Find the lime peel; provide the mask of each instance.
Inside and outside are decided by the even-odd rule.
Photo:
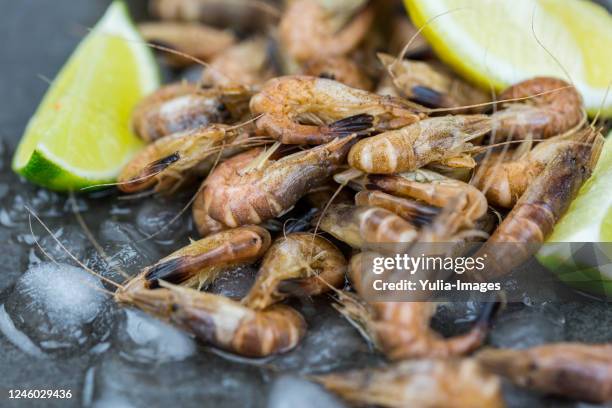
[[[126,5],[121,1],[114,1],[103,17],[76,49],[51,85],[36,112],[30,120],[13,159],[13,169],[32,182],[54,190],[67,191],[113,182],[120,170],[144,144],[130,131],[129,120],[133,106],[145,95],[151,92],[159,86],[159,73],[152,52],[142,39],[130,20]]]

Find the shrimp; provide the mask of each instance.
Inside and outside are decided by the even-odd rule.
[[[482,136],[491,130],[491,119],[485,115],[456,115],[425,119],[397,130],[388,131],[359,141],[351,150],[348,159],[350,166],[366,173],[387,174],[415,170],[432,162],[458,156],[472,148],[471,141]]]
[[[391,360],[427,357],[446,357],[468,353],[479,347],[485,339],[488,328],[488,323],[494,310],[493,304],[484,307],[480,317],[474,326],[469,332],[449,338],[444,338],[430,327],[430,321],[436,311],[436,303],[429,301],[373,301],[366,304],[351,297],[341,296],[338,308],[341,313],[360,326],[369,339]],[[362,299],[371,299],[376,296],[373,292],[371,267],[380,254],[375,252],[366,252],[352,256],[349,267],[349,281]],[[376,275],[377,280],[381,277]]]
[[[424,117],[417,106],[396,98],[380,96],[363,90],[352,88],[333,80],[306,76],[286,76],[269,80],[263,87],[261,91],[253,96],[249,105],[254,115],[264,114],[257,122],[257,127],[270,136],[286,144],[318,144],[327,142],[340,135],[373,129],[379,131],[399,128],[415,122]],[[299,122],[311,123],[305,125]]]
[[[188,55],[197,59],[206,61],[236,42],[236,36],[229,31],[216,29],[197,23],[173,22],[150,22],[137,25],[138,29],[145,40],[152,43],[161,45]],[[164,56],[168,63],[175,66],[183,66],[193,64],[192,60],[181,56],[170,53],[166,53]]]
[[[353,404],[394,408],[442,408],[446,407],[463,408],[501,408],[505,406],[501,390],[501,382],[497,376],[487,373],[472,359],[451,360],[435,359],[423,359],[402,362],[379,368],[369,368],[339,373],[317,375],[310,378]]]
[[[136,107],[132,114],[132,126],[136,134],[145,141],[150,142],[164,136],[183,131],[191,130],[214,123],[232,124],[237,122],[248,114],[248,103],[251,97],[251,93],[247,88],[241,87],[216,88],[204,89],[195,84],[177,83],[162,87],[142,100]]]
[[[545,393],[596,403],[603,403],[612,401],[612,344],[604,344],[556,343],[544,345],[522,350],[498,349],[490,349],[479,352],[476,356],[477,361],[490,371],[508,378],[517,385],[527,387]]]
[[[161,288],[153,289],[144,289],[138,286],[129,286],[116,292],[115,299],[120,304],[132,305],[158,318],[164,319],[196,336],[200,340],[213,346],[247,357],[264,357],[289,351],[297,345],[306,332],[306,324],[303,317],[294,309],[285,305],[273,305],[263,311],[256,311],[243,306],[238,302],[222,296],[173,285],[160,281]]]
[[[403,59],[399,60],[387,54],[379,53],[378,56],[381,62],[387,69],[395,86],[404,97],[422,105],[433,108],[457,108],[456,112],[482,113],[482,106],[469,107],[475,105],[484,104],[491,101],[490,95],[457,77],[442,65],[435,65],[431,63]]]
[[[390,211],[398,215],[407,221],[418,227],[429,224],[433,221],[434,218],[440,214],[440,208],[416,201],[388,194],[381,191],[375,191],[365,190],[358,192],[355,196],[355,204],[359,206],[370,206],[382,208]]]
[[[539,143],[531,150],[523,154],[517,151],[518,158],[512,157],[508,160],[503,160],[504,152],[493,152],[489,157],[482,161],[478,168],[478,175],[474,185],[485,193],[488,200],[492,205],[505,208],[513,208],[518,200],[538,175],[543,171],[547,164],[561,151],[567,148],[569,144],[576,143],[571,139],[580,135],[580,131],[571,133],[573,134],[556,136]]]
[[[280,301],[290,295],[305,296],[312,296],[327,292],[332,287],[338,287],[344,283],[347,261],[339,250],[332,244],[324,238],[308,233],[292,233],[275,241],[265,256],[253,287],[243,300],[242,304],[253,309],[260,310]]]
[[[310,76],[332,79],[344,84],[352,88],[367,90],[372,89],[372,82],[362,71],[357,64],[352,59],[345,57],[330,57],[332,58],[318,59],[308,61],[303,64],[303,74]]]
[[[395,252],[403,252],[407,245],[415,242],[419,233],[418,227],[390,211],[382,208],[367,206],[357,206],[345,204],[330,205],[317,221],[319,228],[356,249],[384,246]]]
[[[227,87],[243,85],[249,87],[258,86],[276,74],[270,61],[271,57],[269,49],[269,41],[263,37],[254,37],[226,49],[215,56],[209,63],[202,76],[202,84],[208,86]]]
[[[429,170],[421,169],[417,171],[392,175],[367,175],[367,188],[381,190],[389,194],[401,197],[416,199],[439,208],[449,207],[453,203],[456,211],[463,213],[466,221],[466,225],[470,226],[487,213],[488,203],[484,194],[474,186],[459,180],[451,179]]]
[[[262,149],[254,149],[238,155],[220,164],[206,179],[203,187],[194,200],[193,214],[195,221],[198,225],[208,216],[228,227],[235,227],[248,224],[258,224],[285,213],[307,192],[328,178],[344,162],[347,152],[356,137],[348,136],[308,150],[286,156],[278,160],[267,160],[262,164],[251,169],[246,168],[262,154]]]
[[[123,169],[118,178],[118,187],[122,192],[131,193],[141,191],[154,186],[157,193],[172,193],[181,186],[207,174],[220,152],[222,157],[233,153],[246,144],[249,133],[243,129],[237,129],[222,125],[212,125],[207,127],[188,132],[183,132],[165,136],[148,145],[135,156]]]
[[[588,128],[581,131],[571,144],[565,146],[533,181],[508,215],[491,236],[474,256],[487,256],[486,269],[486,277],[477,272],[472,278],[478,280],[503,276],[524,262],[539,249],[539,247],[551,233],[556,223],[565,212],[583,184],[590,176],[601,152],[604,138],[597,130]]]
[[[541,139],[558,135],[577,127],[585,120],[586,116],[583,108],[582,97],[574,87],[560,79],[544,77],[536,77],[519,83],[508,88],[499,96],[500,100],[523,98],[530,98],[517,102],[502,103],[502,109],[492,115],[496,130],[496,134],[504,138],[523,139]]]
[[[153,265],[143,269],[141,273],[126,284],[126,288],[139,287],[149,289],[159,287],[160,280],[174,284],[178,284],[199,289],[213,281],[221,271],[238,265],[251,264],[263,256],[270,246],[271,238],[267,230],[257,226],[247,226],[217,233],[191,243],[187,246],[178,250],[162,259]]]
[[[289,4],[283,15],[279,25],[279,39],[282,46],[288,55],[299,62],[310,60],[316,58],[325,58],[345,55],[357,47],[366,34],[373,20],[373,10],[369,7],[363,8],[364,0],[338,1],[326,2],[319,0],[295,0]],[[350,20],[345,25],[346,19]],[[354,13],[354,17],[349,19]]]

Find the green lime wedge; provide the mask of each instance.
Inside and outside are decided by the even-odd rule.
[[[469,80],[488,90],[493,86],[497,91],[522,80],[536,76],[553,76],[565,79],[569,76],[583,96],[587,111],[592,115],[600,109],[612,76],[612,17],[604,8],[590,1],[582,0],[506,0],[404,0],[411,18],[417,27],[423,28],[422,32],[440,58]],[[612,98],[607,98],[603,110],[603,116],[612,116]]]
[[[537,255],[538,261],[555,273],[562,280],[573,287],[596,294],[612,298],[612,136],[612,131],[608,136],[597,164],[592,176],[583,186],[567,212],[557,224],[553,233]]]
[[[129,118],[134,105],[145,95],[159,86],[159,74],[152,54],[132,24],[125,3],[115,0],[94,28],[79,45],[53,82],[27,127],[13,159],[13,170],[34,183],[52,189],[62,191],[76,190],[114,181],[123,165],[142,147],[142,142],[130,131]]]

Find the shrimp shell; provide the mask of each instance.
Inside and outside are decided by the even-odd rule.
[[[302,296],[312,296],[327,292],[333,287],[338,287],[344,283],[347,261],[339,250],[332,244],[324,238],[308,233],[293,233],[280,238],[273,243],[265,256],[253,287],[241,303],[246,306],[259,311],[291,295]]]
[[[488,255],[486,277],[476,273],[473,278],[478,280],[494,278],[505,275],[524,262],[539,249],[539,247],[551,233],[556,223],[566,211],[582,185],[589,177],[599,157],[604,140],[601,134],[590,127],[581,131],[574,143],[566,145],[531,184],[508,215],[485,244],[479,250],[475,257]]]
[[[422,359],[403,362],[380,368],[373,368],[313,376],[312,379],[350,402],[361,405],[395,408],[443,408],[447,407],[460,408],[501,408],[505,406],[501,390],[501,382],[499,378],[486,372],[472,359],[454,360],[430,359]]]
[[[604,403],[612,400],[612,344],[605,344],[556,343],[520,350],[498,349],[490,349],[479,352],[476,356],[477,361],[487,369],[493,372],[508,378],[517,385],[530,388],[542,392],[595,403]]]
[[[415,170],[430,163],[459,155],[464,152],[470,150],[472,146],[469,142],[491,131],[491,119],[485,115],[456,115],[425,119],[400,129],[387,132],[361,140],[351,149],[348,159],[350,166],[366,173],[387,174]]]
[[[498,96],[501,100],[531,97],[517,102],[502,103],[502,109],[491,116],[493,120],[497,135],[503,138],[524,139],[528,138],[537,139],[546,138],[561,134],[579,125],[585,118],[582,98],[578,91],[571,85],[560,79],[545,77],[537,77],[520,82],[510,87]]]
[[[264,357],[289,351],[297,345],[306,332],[306,324],[303,318],[296,310],[284,305],[274,305],[262,311],[256,311],[243,306],[239,303],[222,296],[163,283],[163,287],[156,289],[137,289],[118,291],[114,298],[120,303],[133,305],[156,317],[164,319],[193,334],[200,340],[219,348],[247,357]]]

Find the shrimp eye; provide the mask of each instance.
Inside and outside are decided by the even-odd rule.
[[[227,106],[223,103],[219,103],[216,108],[219,112],[226,112],[227,110]]]

